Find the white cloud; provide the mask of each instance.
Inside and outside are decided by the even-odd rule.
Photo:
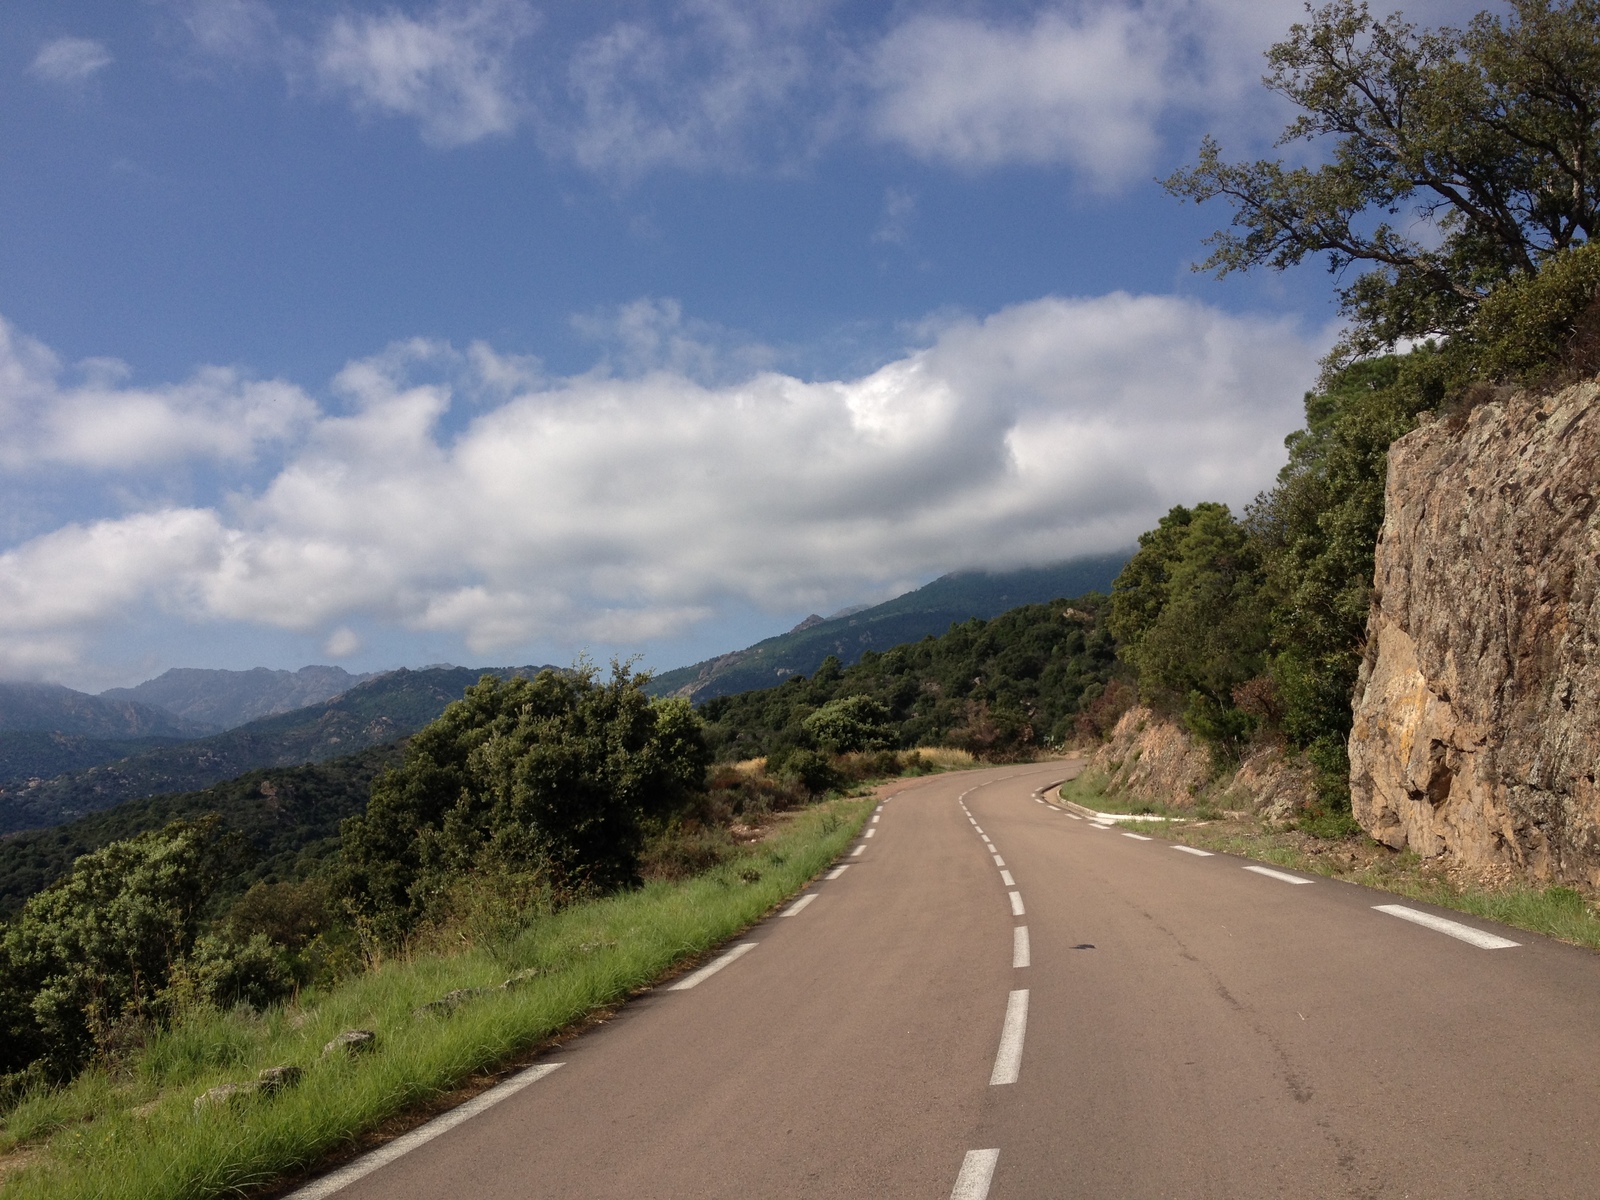
[[[122,473],[194,459],[239,463],[252,460],[263,445],[290,442],[310,426],[317,413],[316,405],[299,389],[283,381],[252,381],[231,368],[206,367],[183,383],[150,388],[124,387],[128,368],[114,360],[90,360],[78,365],[79,384],[62,384],[62,366],[51,350],[0,320],[0,470],[19,471],[50,464]]]
[[[351,657],[360,652],[363,647],[361,637],[347,627],[341,626],[333,631],[325,641],[323,647],[324,653],[333,659],[343,659]]]
[[[728,382],[704,382],[660,364],[625,377],[599,372],[525,386],[443,435],[440,424],[461,386],[412,378],[443,363],[470,375],[492,350],[460,355],[422,341],[349,365],[334,382],[347,411],[318,417],[263,491],[233,497],[227,510],[166,508],[66,527],[0,554],[0,667],[70,655],[96,627],[142,606],[197,620],[315,633],[342,647],[351,624],[456,634],[476,654],[508,650],[546,639],[623,644],[676,634],[735,603],[777,611],[835,608],[897,582],[964,567],[1004,567],[1126,546],[1173,503],[1215,498],[1242,505],[1273,478],[1320,348],[1285,321],[1228,315],[1189,300],[1119,294],[1092,299],[1047,298],[933,329],[930,344],[857,379],[809,381],[768,370]]]
[[[443,3],[422,18],[389,9],[381,14],[341,14],[332,21],[312,52],[317,78],[327,87],[347,93],[360,110],[416,118],[426,143],[449,148],[512,132],[524,114],[516,88],[510,55],[517,43],[534,29],[534,11],[521,0],[478,0],[474,3]]]
[[[73,84],[84,81],[113,62],[113,58],[103,43],[92,39],[73,37],[61,37],[47,43],[40,49],[29,67],[29,71],[38,78],[54,83]]]

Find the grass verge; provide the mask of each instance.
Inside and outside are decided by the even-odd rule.
[[[1567,887],[1535,885],[1508,868],[1472,870],[1437,860],[1424,860],[1412,850],[1395,851],[1357,831],[1330,838],[1300,829],[1276,828],[1254,817],[1219,817],[1196,810],[1154,805],[1148,809],[1176,819],[1142,830],[1185,844],[1351,882],[1444,908],[1452,909],[1591,949],[1600,949],[1600,908],[1596,898]],[[1100,802],[1079,797],[1096,795],[1092,779],[1082,792],[1073,791],[1076,780],[1062,786],[1062,797],[1095,808]],[[1100,807],[1101,811],[1147,811],[1127,808],[1125,797],[1112,796],[1111,801],[1123,800],[1123,808]]]
[[[1109,778],[1102,772],[1086,769],[1074,779],[1064,782],[1059,789],[1062,798],[1096,811],[1111,814],[1126,814],[1155,816],[1170,819],[1194,819],[1198,816],[1217,816],[1216,811],[1208,808],[1198,809],[1194,806],[1183,808],[1152,801],[1121,791],[1108,791]]]
[[[776,835],[703,875],[586,903],[534,922],[493,946],[387,963],[326,991],[266,1012],[203,1013],[157,1036],[115,1070],[91,1069],[68,1087],[27,1099],[6,1115],[0,1145],[20,1166],[0,1187],[7,1200],[123,1197],[132,1200],[189,1200],[251,1192],[313,1166],[411,1110],[424,1107],[520,1056],[748,927],[825,868],[859,831],[874,801],[851,797],[803,811]],[[284,1065],[303,1067],[303,1081],[279,1094],[195,1113],[193,1099],[215,1084],[250,1080],[263,1068]],[[376,1031],[375,1049],[354,1058],[321,1058],[323,1043],[352,1027]],[[454,990],[484,988],[444,1016],[419,1015],[417,1010]],[[519,973],[526,979],[515,987],[499,986]]]

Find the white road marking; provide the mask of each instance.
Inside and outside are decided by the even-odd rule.
[[[810,904],[816,897],[816,893],[810,893],[803,896],[783,912],[780,915],[784,917],[791,917],[797,914]]]
[[[1015,887],[1015,882],[1008,870],[1001,870],[1001,875],[1003,883],[1008,887]]]
[[[859,845],[851,851],[850,857],[856,857],[863,853],[866,848],[864,844]]]
[[[834,880],[840,877],[848,868],[848,864],[844,864],[836,867],[824,876],[824,880]]]
[[[968,1150],[951,1196],[951,1200],[986,1200],[998,1157],[999,1149]]]
[[[1255,865],[1246,865],[1242,869],[1292,884],[1311,884],[1312,880],[1269,868]]]
[[[1070,818],[1076,820],[1083,820],[1078,814],[1070,813],[1066,813]]]
[[[1175,850],[1196,856],[1212,856],[1213,852],[1208,851],[1180,844],[1175,844],[1171,848]]]
[[[1495,949],[1517,947],[1520,943],[1432,914],[1398,905],[1377,905],[1374,909],[1461,940],[1482,949]]]
[[[982,829],[974,822],[974,826],[975,830],[979,833],[980,837],[986,837]]]
[[[1124,831],[1123,836],[1137,840],[1148,841],[1153,840],[1151,837],[1134,833]]]
[[[1011,891],[1008,893],[1011,904],[1013,916],[1020,916],[1025,915],[1025,911],[1019,891]]]
[[[986,835],[981,835],[981,840],[991,845],[993,844],[990,838]]]
[[[556,1062],[537,1065],[519,1073],[461,1105],[348,1164],[336,1171],[291,1193],[287,1200],[322,1200],[490,1108],[557,1070],[564,1063]]]
[[[1003,1085],[1015,1083],[1019,1076],[1027,1019],[1029,993],[1026,988],[1010,992],[999,1048],[990,1080],[991,1086]]]
[[[691,989],[721,970],[756,947],[760,943],[748,942],[740,944],[682,980],[670,986],[667,990],[677,991]]]
[[[864,836],[867,838],[873,837],[877,831],[875,828],[868,828],[865,832]]]
[[[1031,964],[1031,951],[1028,927],[1024,926],[1016,926],[1014,933],[1013,968],[1028,968]]]
[[[1099,830],[1105,830],[1113,828],[1112,825],[1095,822],[1091,822],[1091,828]]]
[[[998,867],[1004,868],[1006,864],[1001,856],[995,853],[993,857],[995,864]]]
[[[877,824],[880,819],[879,815],[875,814],[872,818],[872,823]]]

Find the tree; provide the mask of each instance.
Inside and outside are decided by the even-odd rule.
[[[897,731],[893,728],[892,715],[886,706],[870,696],[856,694],[832,699],[802,721],[802,726],[822,748],[832,753],[847,753],[856,751],[886,749],[894,743]]]
[[[1354,266],[1367,267],[1338,292],[1351,328],[1329,361],[1334,367],[1402,340],[1450,334],[1466,326],[1495,285],[1535,275],[1544,261],[1592,238],[1600,212],[1600,0],[1511,0],[1509,18],[1481,12],[1462,30],[1419,31],[1396,14],[1380,21],[1354,0],[1333,0],[1270,49],[1265,84],[1302,110],[1275,144],[1306,142],[1327,147],[1326,161],[1315,167],[1287,167],[1280,159],[1228,164],[1212,138],[1203,140],[1198,164],[1164,181],[1170,193],[1199,202],[1222,196],[1234,206],[1233,226],[1210,237],[1213,253],[1199,267],[1222,275],[1263,265],[1281,270],[1321,254],[1336,275]],[[1412,216],[1421,217],[1422,232],[1409,229]]]
[[[366,813],[345,821],[341,832],[342,892],[360,920],[380,942],[394,943],[430,914],[455,883],[475,871],[540,872],[559,885],[610,888],[634,882],[646,821],[667,817],[703,789],[708,756],[699,719],[685,700],[651,701],[642,690],[647,678],[614,664],[611,680],[599,682],[592,671],[541,672],[536,678],[501,681],[487,675],[413,738],[402,766],[376,779]]]

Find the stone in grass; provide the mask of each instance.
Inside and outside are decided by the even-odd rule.
[[[197,1112],[214,1107],[226,1107],[258,1095],[269,1096],[300,1081],[304,1071],[296,1066],[286,1065],[263,1069],[254,1081],[223,1084],[209,1089],[195,1100],[193,1109]]]
[[[324,1045],[322,1052],[324,1058],[337,1054],[355,1055],[370,1050],[375,1046],[376,1035],[372,1030],[352,1029],[341,1033]]]
[[[455,1009],[468,1000],[488,992],[489,988],[462,988],[453,990],[439,999],[420,1006],[414,1010],[413,1016],[443,1016],[451,1014]]]
[[[530,967],[516,972],[505,980],[500,986],[500,990],[510,990],[543,976],[548,973],[548,969],[544,967]]]

